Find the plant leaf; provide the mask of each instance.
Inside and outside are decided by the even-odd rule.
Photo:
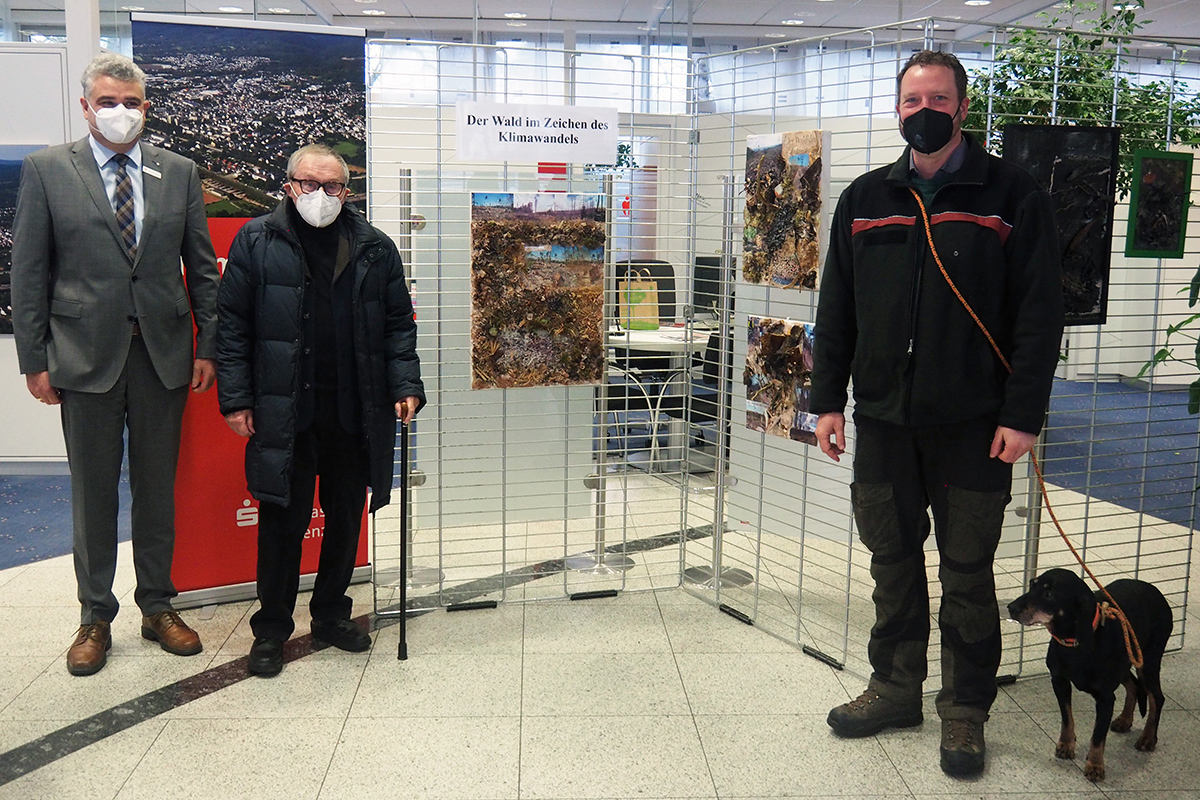
[[[1154,367],[1170,358],[1172,351],[1166,347],[1156,352],[1152,359],[1144,364],[1136,377],[1141,378],[1153,369]]]

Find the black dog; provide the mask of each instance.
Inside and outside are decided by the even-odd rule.
[[[1161,660],[1173,627],[1171,608],[1161,592],[1150,583],[1128,579],[1113,581],[1106,588],[1131,625],[1141,649],[1144,664],[1133,675],[1120,620],[1107,616],[1103,592],[1092,593],[1081,578],[1066,569],[1051,569],[1033,581],[1028,592],[1007,606],[1012,618],[1024,625],[1045,624],[1052,636],[1046,659],[1063,722],[1055,753],[1061,759],[1074,759],[1076,738],[1071,703],[1071,684],[1096,698],[1096,718],[1085,766],[1085,777],[1094,782],[1105,778],[1104,751],[1110,719],[1112,731],[1123,732],[1131,728],[1135,702],[1147,721],[1135,748],[1139,751],[1154,751],[1157,741],[1157,730],[1164,698],[1160,685]],[[1127,693],[1121,715],[1112,721],[1116,688],[1123,684]]]

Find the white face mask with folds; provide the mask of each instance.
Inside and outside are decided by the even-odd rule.
[[[136,139],[142,131],[144,120],[144,116],[141,110],[128,108],[120,105],[112,107],[98,109],[89,105],[94,113],[95,123],[94,128],[102,137],[114,144],[126,144]]]
[[[342,208],[342,201],[337,197],[331,196],[319,189],[306,194],[301,194],[294,199],[295,206],[301,217],[309,224],[318,228],[326,227],[336,220]]]

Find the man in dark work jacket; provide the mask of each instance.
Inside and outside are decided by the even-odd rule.
[[[397,418],[409,423],[424,403],[411,301],[396,246],[352,207],[345,206],[349,169],[331,148],[314,144],[301,148],[288,159],[286,197],[273,213],[249,222],[234,240],[218,297],[218,390],[221,410],[232,430],[248,439],[245,462],[248,487],[260,503],[256,592],[262,607],[250,619],[255,638],[248,664],[249,672],[266,677],[281,672],[283,643],[294,631],[293,613],[298,589],[302,542],[311,518],[315,479],[320,475],[320,502],[326,518],[319,565],[310,606],[313,638],[352,652],[370,648],[370,636],[350,620],[352,603],[346,593],[353,571],[367,486],[372,488],[371,512],[389,503]]]
[[[840,736],[858,737],[921,724],[930,630],[930,608],[924,552],[932,512],[939,555],[941,683],[935,706],[942,725],[940,764],[953,777],[975,776],[985,768],[984,726],[995,698],[1002,637],[992,568],[1012,479],[1012,464],[1031,449],[1044,420],[1063,329],[1062,277],[1051,199],[1026,172],[985,152],[961,127],[968,108],[966,71],[952,54],[922,50],[910,59],[898,76],[897,110],[908,147],[898,161],[858,177],[841,196],[835,213],[817,310],[810,410],[819,415],[815,435],[822,452],[837,461],[845,451],[847,386],[853,380],[856,443],[851,497],[858,534],[870,553],[876,617],[867,650],[873,673],[863,694],[829,712],[828,723]],[[994,351],[972,314],[989,330],[1005,360]],[[949,284],[950,279],[974,311],[969,312]]]

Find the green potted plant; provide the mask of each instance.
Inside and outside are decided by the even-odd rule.
[[[990,149],[998,151],[1005,124],[1117,125],[1120,129],[1120,165],[1116,183],[1122,199],[1129,193],[1135,150],[1167,150],[1172,144],[1196,146],[1200,143],[1200,93],[1180,82],[1173,84],[1162,79],[1136,80],[1124,69],[1132,37],[1145,24],[1137,19],[1145,0],[1130,0],[1109,10],[1081,0],[1067,0],[1038,15],[1047,27],[1015,30],[996,52],[993,65],[972,75],[969,91],[970,111],[963,127],[978,132]],[[1163,362],[1193,363],[1200,372],[1200,340],[1194,330],[1200,320],[1199,311],[1168,327],[1164,344],[1138,374],[1139,379]],[[1200,377],[1190,385],[1188,406],[1190,414],[1200,414]],[[1200,301],[1200,270],[1183,290],[1189,293],[1189,310]],[[1189,359],[1175,356],[1180,338],[1196,342],[1195,351]]]
[[[1117,125],[1120,129],[1120,171],[1116,183],[1123,199],[1129,190],[1134,150],[1167,149],[1169,143],[1200,144],[1200,97],[1162,79],[1139,81],[1121,69],[1126,63],[1130,38],[1145,24],[1137,20],[1144,0],[1133,0],[1103,11],[1093,2],[1066,0],[1038,17],[1046,22],[1046,28],[1016,29],[996,53],[993,66],[975,73],[969,86],[970,108],[964,127],[982,134],[989,148],[997,152],[1005,124]]]

